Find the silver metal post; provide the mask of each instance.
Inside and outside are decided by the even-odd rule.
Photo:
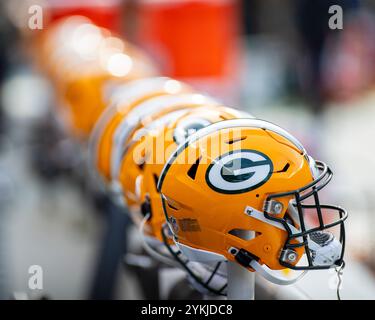
[[[237,263],[235,262],[228,261],[227,272],[228,277],[228,281],[227,294],[228,300],[254,300],[255,296],[255,272],[251,272]],[[247,236],[248,240],[255,237],[253,231],[251,237]]]

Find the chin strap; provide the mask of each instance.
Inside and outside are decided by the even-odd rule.
[[[260,275],[267,280],[275,284],[280,285],[290,285],[295,283],[301,279],[301,278],[307,274],[307,269],[301,273],[296,277],[292,279],[288,279],[275,274],[274,275],[272,270],[265,266],[263,266],[257,262],[255,258],[250,253],[245,250],[232,247],[228,251],[235,257],[236,261],[245,267],[250,267]]]

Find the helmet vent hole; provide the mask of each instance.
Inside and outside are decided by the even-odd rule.
[[[157,186],[159,178],[158,175],[154,174],[153,175],[155,187],[157,190]]]
[[[175,207],[168,202],[167,203],[168,207],[170,207],[172,209],[177,211],[179,209]]]
[[[139,169],[142,171],[143,171],[144,165],[146,163],[143,162],[139,164],[138,165]]]
[[[283,167],[284,168],[278,171],[275,172],[277,173],[282,173],[287,172],[288,168],[289,170],[290,164],[291,163],[285,163],[287,164]]]
[[[228,144],[233,144],[240,141],[244,140],[248,137],[244,136],[239,138],[233,139],[231,139],[225,142]]]
[[[200,156],[196,161],[190,168],[187,173],[190,178],[194,180],[195,180],[196,175],[197,171],[201,158]]]
[[[231,235],[241,239],[247,241],[254,239],[254,237],[259,235],[261,234],[251,230],[240,229],[236,228],[229,231],[228,233],[231,234]]]

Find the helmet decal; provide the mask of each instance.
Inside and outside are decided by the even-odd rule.
[[[256,189],[268,181],[272,174],[273,168],[273,163],[267,155],[255,150],[242,149],[230,152],[219,157],[211,163],[207,170],[206,177],[207,184],[214,190],[218,192],[231,194],[242,193]]]

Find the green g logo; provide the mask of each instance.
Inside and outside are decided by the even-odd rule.
[[[242,193],[256,189],[268,181],[272,174],[273,168],[273,164],[269,157],[259,151],[251,150],[237,150],[221,156],[211,163],[206,173],[206,180],[209,186],[216,191],[222,193],[229,193],[231,194]]]

